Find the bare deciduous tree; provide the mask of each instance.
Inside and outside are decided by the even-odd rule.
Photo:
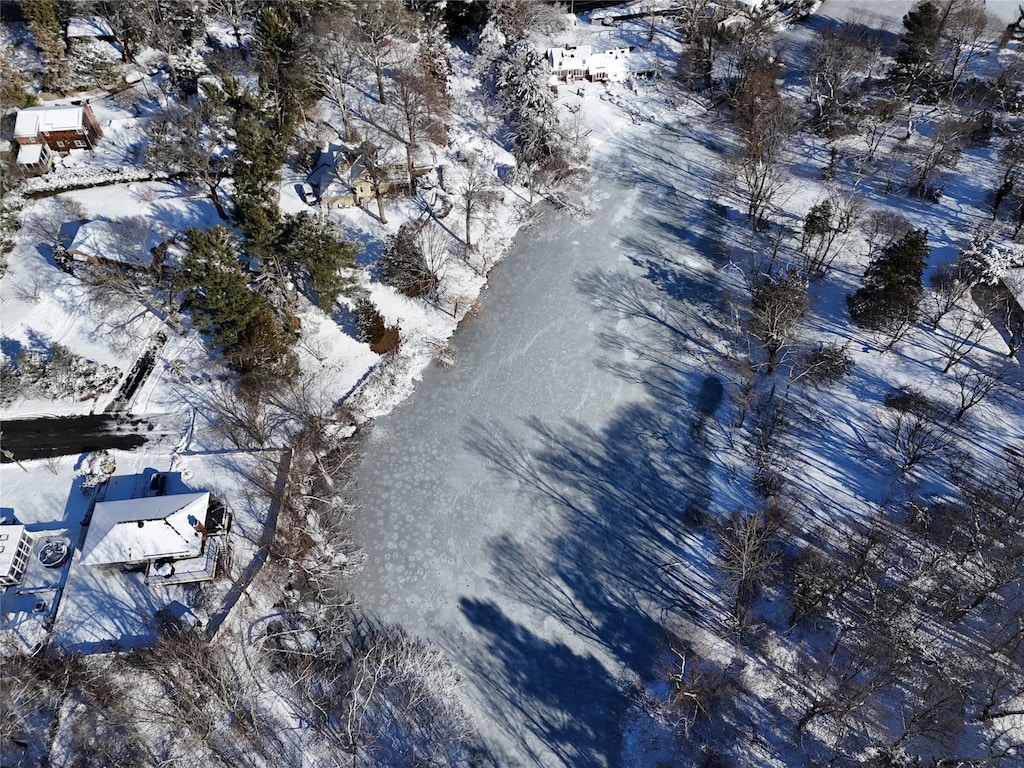
[[[734,595],[732,610],[734,617],[741,627],[745,620],[745,613],[758,587],[778,560],[778,553],[773,543],[778,526],[770,516],[762,511],[749,513],[735,512],[719,527],[716,537],[718,556],[718,567],[725,576],[729,592]]]
[[[923,462],[934,457],[947,449],[949,445],[949,437],[943,426],[937,423],[933,414],[923,412],[917,409],[910,410],[896,410],[889,414],[887,427],[889,448],[894,462],[901,473],[906,473]]]
[[[977,311],[975,307],[967,308],[962,307],[951,312],[953,319],[946,329],[947,335],[944,347],[944,358],[945,364],[942,370],[943,375],[967,357],[976,344],[985,336],[989,329],[989,325],[986,319]]]
[[[258,0],[206,0],[209,13],[222,19],[230,25],[238,48],[242,55],[248,57],[248,52],[243,42],[242,33],[244,27],[254,21],[258,7]]]
[[[424,138],[429,137],[438,138],[443,132],[442,126],[446,110],[443,95],[437,92],[436,82],[423,71],[422,61],[418,58],[401,62],[390,81],[394,105],[400,117],[395,127],[404,145],[410,194],[415,193],[416,183],[414,157]]]
[[[303,38],[304,54],[308,60],[312,81],[337,103],[341,116],[345,141],[352,142],[358,140],[351,123],[351,112],[348,100],[350,88],[359,65],[360,60],[356,53],[354,41],[358,39],[358,31],[351,20],[338,14],[324,14],[316,17],[312,31]]]
[[[379,103],[383,105],[387,103],[387,99],[384,81],[384,71],[396,42],[404,37],[412,25],[411,17],[400,0],[374,0],[356,5],[355,28],[359,33],[355,43],[355,50],[360,59],[372,68],[376,80]]]
[[[484,215],[497,198],[495,188],[496,180],[480,156],[474,153],[467,156],[462,164],[463,174],[457,186],[456,191],[464,210],[465,234],[465,243],[467,250],[472,249],[471,229],[473,224],[480,216]]]
[[[816,122],[819,130],[827,136],[831,133],[840,115],[848,110],[860,96],[854,85],[857,77],[866,70],[870,72],[881,51],[881,38],[859,19],[855,17],[844,21],[838,28],[823,31],[811,45],[808,72],[812,100],[817,108]]]
[[[147,163],[154,167],[183,174],[189,181],[204,187],[221,220],[227,221],[228,217],[220,198],[220,188],[223,181],[231,175],[233,163],[226,150],[231,141],[229,119],[218,99],[206,98],[193,107],[170,105],[150,120],[146,150]]]
[[[993,374],[968,366],[956,366],[953,377],[957,387],[959,402],[953,416],[954,421],[960,421],[968,410],[985,400],[992,391],[1002,385],[1011,370],[1009,366],[1003,366]]]
[[[894,243],[912,231],[913,227],[909,220],[902,215],[889,209],[876,209],[868,212],[861,225],[861,230],[864,234],[869,248],[869,256],[873,256],[879,251]]]
[[[986,8],[983,0],[952,0],[942,26],[938,56],[941,65],[947,78],[949,92],[953,94],[971,64],[994,40],[999,35],[1000,21]]]

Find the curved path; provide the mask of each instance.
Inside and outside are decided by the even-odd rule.
[[[440,644],[460,668],[482,742],[495,766],[587,767],[621,764],[623,746],[619,720],[629,700],[624,674],[652,675],[666,612],[701,621],[703,592],[686,565],[703,559],[701,544],[687,535],[687,510],[708,501],[708,454],[700,425],[721,399],[721,385],[696,365],[707,302],[715,301],[717,271],[707,255],[718,215],[698,199],[713,165],[710,151],[682,128],[637,127],[600,151],[587,203],[594,215],[582,221],[552,210],[518,238],[482,298],[483,312],[455,335],[460,364],[452,370],[429,369],[409,400],[370,429],[358,478],[364,510],[354,527],[368,562],[353,588],[367,611]]]

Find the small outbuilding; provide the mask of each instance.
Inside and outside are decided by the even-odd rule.
[[[111,24],[106,18],[99,16],[73,16],[68,20],[65,35],[68,42],[87,40],[96,40],[108,42],[115,42],[115,36]]]

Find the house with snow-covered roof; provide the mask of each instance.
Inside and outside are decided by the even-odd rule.
[[[93,149],[103,135],[89,104],[79,105],[34,107],[18,110],[15,121],[14,140],[20,145],[33,145],[46,144],[51,150],[66,153],[74,149]]]
[[[365,142],[358,150],[350,151],[333,145],[323,150],[314,170],[307,179],[307,183],[317,189],[320,202],[329,208],[359,206],[379,196],[384,196],[396,189],[407,189],[411,185],[403,146],[397,145],[382,149],[369,142]],[[417,152],[413,158],[413,176],[418,177],[431,171],[434,167],[433,161]]]
[[[587,79],[589,71],[589,61],[593,53],[592,47],[587,45],[579,46],[566,46],[558,48],[552,48],[547,51],[547,56],[553,77],[564,82]]]
[[[586,79],[595,82],[623,82],[631,75],[630,58],[632,49],[628,47],[615,48],[603,51],[594,51],[590,45],[573,46],[548,49],[547,54],[553,83],[578,81]]]
[[[124,568],[153,565],[160,561],[170,561],[198,558],[204,553],[207,541],[206,521],[210,505],[210,492],[194,492],[96,503],[93,510],[81,556],[81,564],[95,567]]]
[[[125,220],[96,219],[79,224],[66,248],[66,253],[76,261],[92,264],[103,262],[115,262],[137,269],[151,268],[160,253],[166,256],[167,249],[174,240],[167,240],[150,222],[135,218]]]

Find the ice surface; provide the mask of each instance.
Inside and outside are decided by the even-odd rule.
[[[662,581],[679,576],[658,567],[690,556],[679,513],[690,502],[704,501],[708,458],[698,445],[671,452],[664,442],[691,423],[703,373],[672,361],[687,339],[675,316],[714,296],[706,262],[685,222],[715,218],[703,201],[678,195],[676,188],[699,186],[709,165],[699,153],[707,151],[669,129],[640,129],[609,137],[586,198],[595,208],[586,220],[549,210],[538,225],[520,235],[483,296],[483,312],[455,336],[460,361],[456,369],[428,371],[411,399],[373,426],[358,479],[366,509],[357,517],[356,534],[369,559],[356,587],[363,604],[384,619],[437,642],[451,654],[465,676],[483,738],[501,765],[615,765],[620,748],[616,715],[626,706],[618,680],[624,669],[650,665],[659,611],[667,609]]]

